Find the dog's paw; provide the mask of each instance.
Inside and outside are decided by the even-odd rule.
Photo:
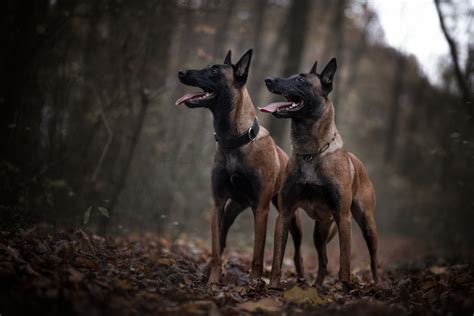
[[[219,266],[213,265],[211,261],[210,268],[209,278],[207,284],[210,285],[215,284],[219,284],[220,277],[221,273],[221,267]]]
[[[267,286],[271,289],[281,289],[280,283],[279,280],[271,280],[269,285]]]
[[[306,283],[306,279],[303,277],[297,277],[296,282],[298,285],[305,285]]]
[[[207,283],[208,286],[217,285],[219,284],[219,277],[214,277],[210,276]]]

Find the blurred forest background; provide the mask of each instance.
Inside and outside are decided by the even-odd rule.
[[[262,106],[272,98],[262,82],[267,75],[287,75],[308,70],[316,58],[323,65],[333,56],[337,57],[339,66],[332,98],[336,108],[336,120],[346,146],[363,160],[378,192],[377,220],[381,234],[415,237],[433,250],[471,251],[474,238],[474,105],[472,101],[474,78],[474,35],[470,33],[468,47],[461,47],[454,33],[459,19],[472,19],[474,9],[455,10],[461,1],[426,2],[437,9],[451,51],[439,68],[440,81],[434,83],[424,73],[415,57],[388,46],[376,11],[364,0],[306,0],[142,0],[138,1],[38,0],[6,2],[2,30],[0,101],[1,105],[0,210],[0,229],[9,229],[43,221],[66,227],[82,227],[103,233],[120,233],[147,231],[176,236],[182,233],[205,238],[209,237],[210,175],[215,148],[211,115],[208,111],[174,107],[174,99],[191,90],[177,82],[177,71],[184,68],[200,68],[212,63],[222,63],[227,49],[232,49],[236,58],[249,48],[254,49],[248,88],[256,106]],[[253,227],[251,211],[238,219],[230,234],[231,245],[252,243]],[[290,152],[288,122],[259,114],[260,122],[271,131],[278,144]],[[271,245],[274,222],[273,216],[269,224],[268,237]],[[311,241],[309,222],[305,231],[305,241]]]

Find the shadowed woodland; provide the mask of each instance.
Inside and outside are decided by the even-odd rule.
[[[365,0],[241,0],[145,0],[135,1],[42,0],[36,1],[7,1],[2,30],[0,102],[1,106],[0,209],[0,314],[5,316],[35,311],[40,314],[247,313],[261,312],[366,314],[473,313],[474,270],[472,264],[474,205],[474,111],[473,96],[474,78],[473,7],[461,1],[427,1],[426,5],[435,8],[450,51],[439,63],[437,81],[427,77],[415,57],[387,45],[377,12]],[[346,147],[363,161],[375,186],[377,197],[376,218],[381,239],[382,282],[378,287],[369,283],[368,257],[358,228],[354,228],[353,273],[358,285],[348,291],[337,284],[338,242],[330,243],[330,281],[315,294],[309,286],[296,287],[290,247],[284,262],[287,291],[268,290],[264,282],[248,280],[253,240],[253,218],[250,211],[242,214],[231,229],[225,259],[223,285],[207,288],[201,269],[209,258],[211,169],[215,148],[211,113],[206,110],[173,106],[175,100],[190,89],[178,82],[177,70],[222,63],[229,48],[238,57],[251,47],[254,51],[247,88],[256,107],[277,99],[266,90],[263,80],[269,75],[284,76],[308,71],[316,58],[322,66],[332,57],[338,57],[338,70],[331,98],[336,109],[336,122]],[[259,121],[287,153],[291,152],[289,122],[260,114]],[[312,222],[304,215],[304,257],[310,282],[318,265],[312,241]],[[276,211],[271,211],[267,234],[265,275],[269,274]],[[457,40],[457,21],[469,20],[468,45]]]

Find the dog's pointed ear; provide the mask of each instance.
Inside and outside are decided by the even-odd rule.
[[[228,65],[232,65],[231,57],[232,53],[231,50],[229,50],[225,58],[224,63],[224,64]]]
[[[317,59],[309,72],[309,74],[316,74],[317,72]]]
[[[336,72],[337,68],[337,63],[336,58],[332,58],[321,73],[320,75],[321,81],[323,88],[327,95],[328,94],[332,91],[333,85],[334,76]]]
[[[244,85],[246,83],[249,71],[250,64],[253,51],[254,50],[250,49],[243,55],[239,61],[235,64],[234,73],[235,78],[240,85]]]

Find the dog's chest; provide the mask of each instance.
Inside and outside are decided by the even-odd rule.
[[[322,173],[320,164],[309,161],[304,161],[304,160],[299,162],[298,166],[300,167],[298,171],[299,175],[298,177],[300,182],[304,184],[309,184],[317,186],[321,186],[325,185],[325,178]]]
[[[294,179],[296,179],[295,184],[297,188],[295,191],[301,196],[297,198],[311,217],[321,217],[321,214],[314,213],[329,210],[336,211],[339,207],[339,191],[336,185],[332,181],[320,164],[312,162],[303,161],[299,165]]]
[[[260,184],[258,171],[247,162],[243,156],[239,155],[227,155],[225,161],[225,171],[228,176],[229,184],[228,190],[231,194],[231,198],[243,204],[252,205],[258,200],[258,196],[260,189]]]

